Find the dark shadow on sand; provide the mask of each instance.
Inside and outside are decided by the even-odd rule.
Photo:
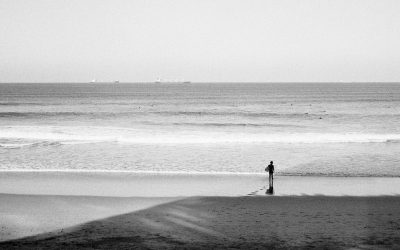
[[[303,196],[281,197],[271,196],[269,197],[192,197],[156,206],[146,209],[90,222],[68,229],[0,243],[0,249],[67,249],[84,248],[107,249],[166,249],[192,248],[196,249],[227,248],[254,249],[266,248],[271,249],[303,248],[332,249],[342,249],[354,247],[387,248],[396,248],[400,246],[400,197],[345,197]]]

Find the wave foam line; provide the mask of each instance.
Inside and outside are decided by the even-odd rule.
[[[400,134],[368,134],[346,133],[266,133],[208,131],[209,130],[153,130],[107,127],[16,127],[0,127],[0,139],[9,140],[28,140],[60,142],[65,144],[90,143],[109,143],[136,144],[201,144],[224,143],[400,143]]]
[[[137,175],[178,176],[246,176],[263,177],[267,178],[267,173],[245,172],[217,172],[209,171],[205,172],[185,171],[149,171],[127,170],[122,170],[86,169],[0,169],[0,173],[66,173],[77,174],[81,173],[88,174],[132,174]],[[337,173],[336,174],[312,173],[287,173],[284,172],[280,173],[276,173],[275,176],[300,177],[313,177],[318,178],[322,177],[331,178],[345,178],[349,177],[366,178],[399,178],[400,175],[393,174],[395,175],[385,174],[380,175],[372,174],[368,175],[352,174],[345,173],[341,174]]]

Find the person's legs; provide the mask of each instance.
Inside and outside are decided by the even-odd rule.
[[[269,177],[269,187],[270,189],[273,185],[272,180],[272,175],[270,172]]]
[[[273,187],[273,178],[274,180],[273,176],[273,172],[271,175],[271,187]]]

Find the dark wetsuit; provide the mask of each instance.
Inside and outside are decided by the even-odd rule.
[[[273,180],[274,166],[273,164],[269,164],[267,168],[269,173],[269,186],[270,188],[273,187]]]

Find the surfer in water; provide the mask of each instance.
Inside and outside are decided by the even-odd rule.
[[[273,161],[270,161],[270,163],[265,169],[265,171],[269,173],[269,190],[268,188],[267,193],[272,194],[273,194],[273,178],[274,168]]]

